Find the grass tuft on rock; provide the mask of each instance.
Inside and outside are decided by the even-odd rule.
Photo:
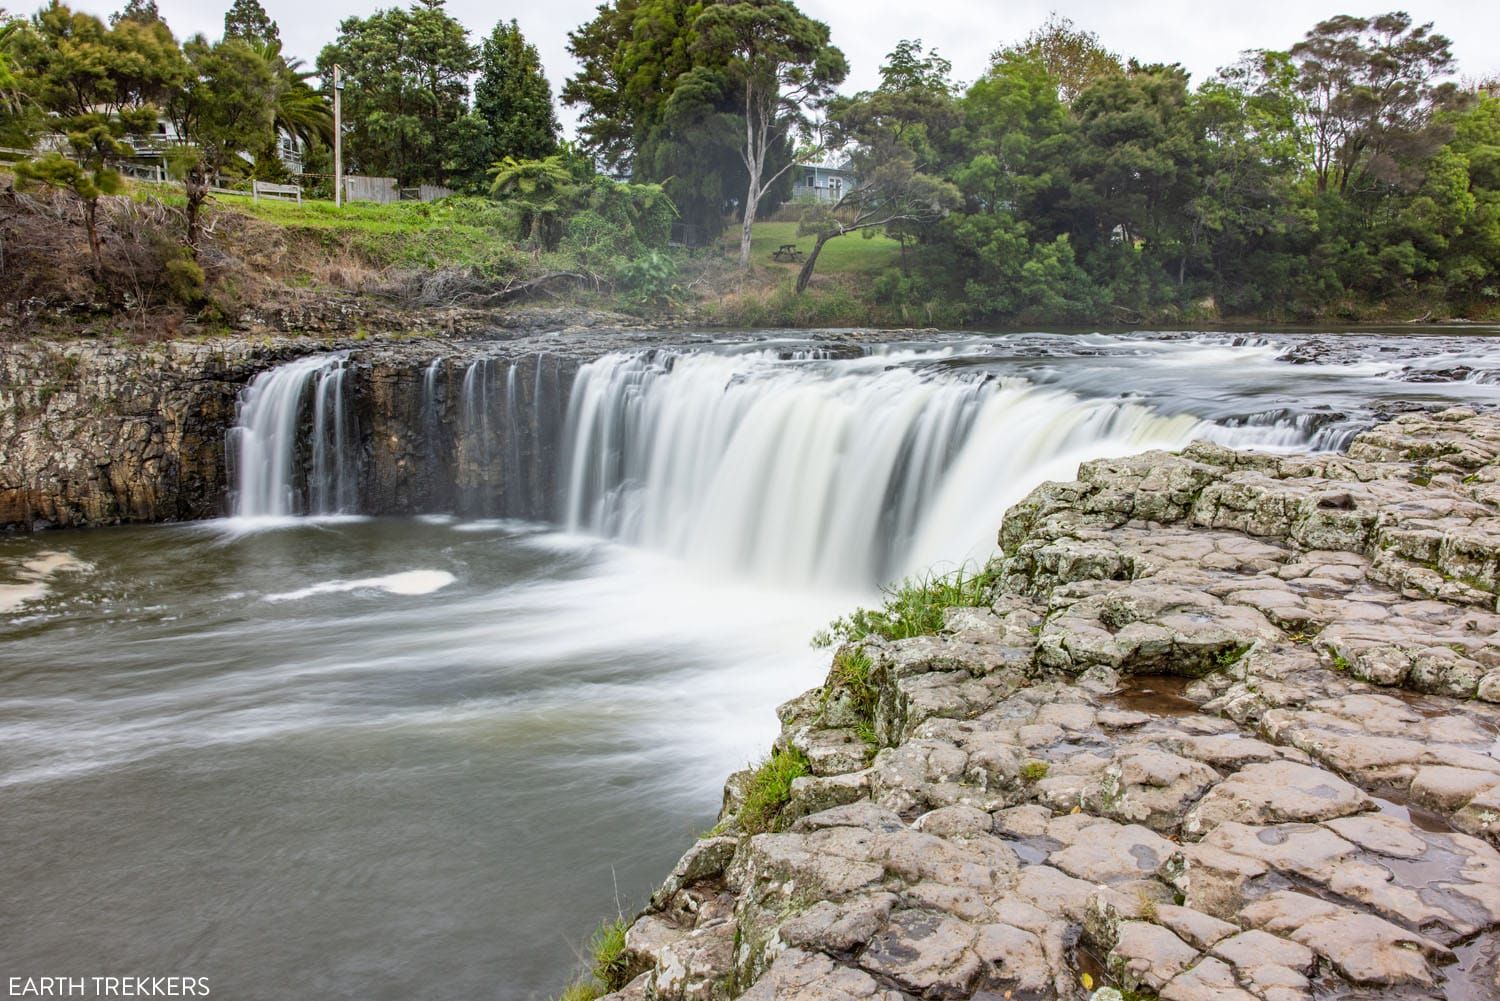
[[[822,717],[825,723],[833,726],[835,721],[829,718],[831,705],[837,697],[839,722],[851,726],[855,734],[869,749],[868,753],[872,757],[879,743],[875,725],[879,693],[871,677],[874,667],[869,655],[858,646],[846,645],[836,650],[822,693]]]
[[[872,636],[893,640],[936,634],[944,628],[944,612],[951,607],[982,607],[990,604],[999,576],[998,564],[992,564],[978,571],[962,569],[949,574],[907,578],[900,583],[886,588],[884,604],[878,609],[859,608],[848,615],[835,620],[812,638],[813,646],[826,647],[838,642],[857,642]]]
[[[739,813],[740,826],[748,833],[753,834],[775,830],[782,810],[790,799],[792,781],[810,773],[809,762],[799,750],[778,748],[754,769],[746,788],[744,800]]]
[[[626,986],[631,978],[631,971],[626,949],[625,938],[628,924],[624,917],[602,923],[595,931],[589,943],[590,978],[577,980],[567,987],[555,1001],[595,1001]]]
[[[621,917],[613,921],[604,923],[597,929],[591,942],[592,972],[595,979],[605,987],[605,993],[616,991],[624,987],[629,980],[629,966],[626,954],[626,940],[627,922]]]

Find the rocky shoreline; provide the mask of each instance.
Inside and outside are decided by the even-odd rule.
[[[1347,455],[1270,456],[1208,446],[1084,464],[1077,482],[1045,484],[1007,514],[979,607],[950,608],[937,634],[891,640],[869,630],[839,648],[826,684],[784,705],[775,753],[801,771],[771,815],[748,807],[757,776],[743,771],[728,781],[720,824],[689,850],[625,933],[611,1000],[998,998],[1161,998],[1167,1001],[1294,1001],[1306,998],[1500,998],[1500,574],[1500,417],[1453,410],[1403,416],[1360,435]]]

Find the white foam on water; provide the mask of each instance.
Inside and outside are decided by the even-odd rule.
[[[218,535],[228,540],[257,534],[295,529],[318,529],[366,522],[372,520],[369,516],[346,514],[333,515],[297,516],[232,516],[193,523],[186,527],[190,530],[201,530]]]
[[[93,565],[65,552],[44,550],[12,566],[8,572],[14,581],[0,584],[0,614],[7,614],[15,611],[25,604],[42,599],[50,592],[50,580],[58,573],[80,573],[93,571]]]
[[[345,581],[330,581],[289,592],[266,595],[263,600],[270,602],[293,601],[323,594],[351,592],[363,590],[377,590],[396,595],[413,596],[433,593],[454,583],[456,579],[452,572],[437,570],[412,570],[384,576]]]

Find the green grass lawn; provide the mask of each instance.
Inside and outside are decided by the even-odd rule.
[[[820,274],[847,273],[875,273],[899,265],[900,243],[880,233],[867,239],[863,233],[854,233],[828,241],[819,257],[815,271]],[[810,252],[815,242],[814,236],[797,236],[798,222],[759,222],[753,227],[751,258],[755,264],[781,267],[790,270],[798,270],[799,264],[774,262],[770,256],[783,244],[794,243],[805,254]],[[738,226],[725,232],[731,253],[737,251],[739,234]]]

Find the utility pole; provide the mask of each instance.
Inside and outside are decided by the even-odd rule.
[[[335,63],[333,69],[334,171],[335,201],[336,208],[341,207],[343,199],[342,138],[342,117],[341,98],[344,87],[341,67]]]

